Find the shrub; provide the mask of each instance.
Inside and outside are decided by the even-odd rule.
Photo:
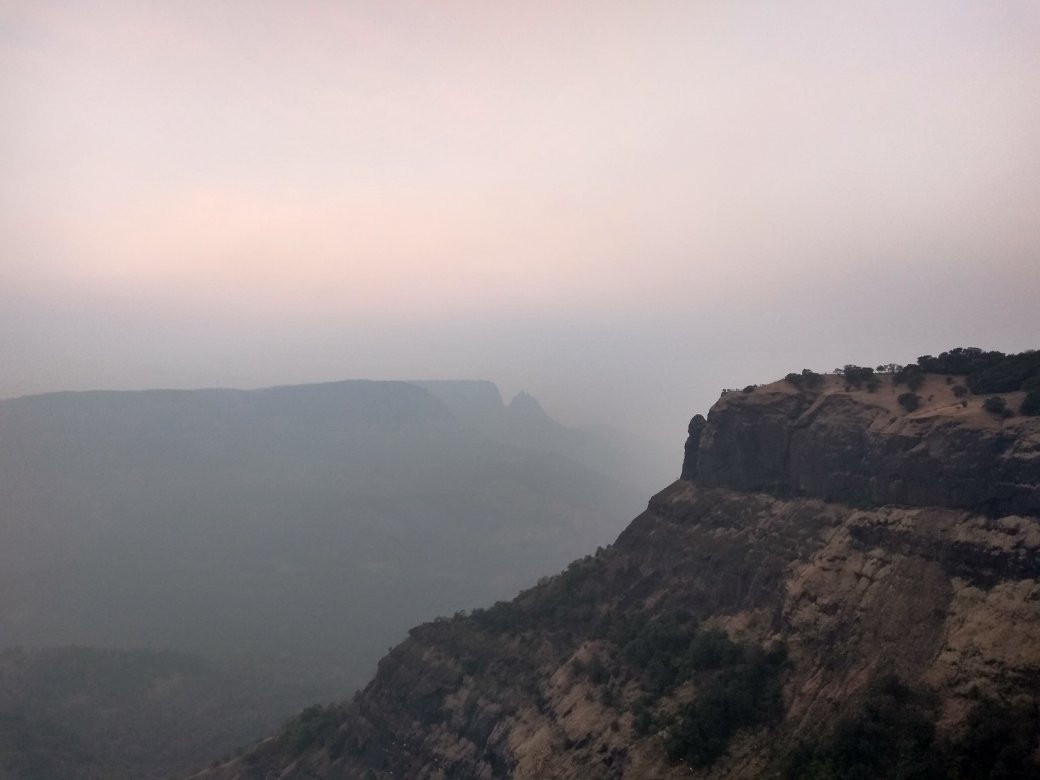
[[[646,688],[655,695],[661,695],[677,685],[690,674],[693,655],[692,649],[700,640],[696,622],[684,615],[672,614],[660,617],[642,626],[623,646],[623,655],[630,664],[643,670],[643,678]]]
[[[902,778],[917,780],[945,778],[976,778],[1030,780],[1040,780],[1040,769],[1033,755],[1040,716],[1034,701],[1007,702],[983,697],[972,710],[961,734],[944,736],[937,732],[938,701],[930,690],[910,688],[892,675],[873,682],[859,712],[839,721],[830,736],[816,743],[803,743],[788,755],[782,773],[785,780],[845,780],[849,778]]]
[[[951,745],[950,752],[959,777],[1019,778],[1026,780],[1040,777],[1040,768],[1033,757],[1034,744],[1040,720],[1035,702],[1023,702],[1010,703],[983,697],[970,713],[963,735]]]
[[[908,365],[893,374],[893,381],[895,385],[906,384],[909,390],[914,391],[920,388],[924,380],[924,372],[920,366],[914,365]]]
[[[814,372],[809,369],[804,369],[799,373],[792,372],[786,375],[785,380],[799,389],[803,389],[807,390],[816,388],[822,383],[823,377],[821,374]]]
[[[640,700],[633,707],[633,726],[635,733],[639,736],[645,736],[649,734],[655,725],[653,715],[644,701]]]
[[[847,364],[844,368],[842,373],[849,385],[857,388],[874,378],[874,369],[869,367],[864,367],[851,364]]]
[[[929,691],[914,691],[889,674],[873,683],[859,714],[840,720],[828,741],[822,744],[801,746],[789,756],[782,775],[791,780],[809,778],[876,778],[887,777],[918,778],[943,777],[940,751],[936,750],[936,732],[934,724],[937,713],[937,701]]]
[[[589,667],[589,678],[591,682],[597,685],[602,685],[609,681],[610,677],[610,672],[598,655],[593,657],[592,661]]]
[[[962,398],[966,396],[969,392],[966,386],[960,385],[954,385],[952,389],[954,396],[958,398]]]
[[[1000,396],[990,396],[983,403],[983,408],[987,411],[996,414],[1001,414],[1006,410],[1007,406],[1006,400]]]
[[[898,403],[908,412],[912,412],[919,407],[921,398],[916,393],[908,392],[900,395],[897,399]]]
[[[768,652],[757,648],[746,648],[739,663],[724,669],[699,688],[697,697],[683,709],[678,720],[670,726],[666,749],[669,759],[674,762],[682,760],[695,767],[709,766],[726,751],[730,738],[739,730],[778,721],[783,711],[781,673],[787,663],[786,653],[780,647]]]
[[[1040,416],[1040,391],[1032,391],[1027,394],[1022,403],[1019,410],[1020,414],[1031,416]]]
[[[786,649],[781,644],[766,648],[730,639],[724,631],[712,628],[699,629],[696,618],[681,610],[649,619],[634,614],[614,621],[605,634],[611,642],[621,645],[620,658],[634,670],[640,670],[639,678],[644,694],[630,706],[635,734],[643,736],[661,729],[667,731],[666,750],[671,762],[685,761],[694,766],[709,765],[725,751],[731,737],[742,728],[773,723],[782,713],[781,678],[788,665]],[[697,697],[676,712],[670,708],[658,709],[657,703],[688,682],[693,682]]]
[[[742,650],[741,646],[731,641],[725,633],[717,629],[703,631],[698,634],[690,645],[688,651],[688,661],[694,670],[711,670],[735,664],[742,657]]]
[[[747,393],[752,393],[757,387],[758,386],[753,384],[745,387],[744,387],[742,392]]]

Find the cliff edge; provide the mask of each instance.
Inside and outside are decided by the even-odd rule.
[[[928,374],[917,389],[918,406],[910,412],[898,402],[907,389],[887,381],[872,390],[850,386],[842,376],[827,375],[814,388],[802,389],[785,380],[743,391],[727,391],[706,416],[692,422],[682,475],[705,485],[786,496],[809,496],[860,506],[902,505],[960,508],[996,516],[1012,514],[1040,515],[1040,421],[1035,417],[1016,415],[1009,417],[985,410],[986,398],[957,394],[957,376]],[[1009,409],[1021,406],[1024,391],[1000,395]]]

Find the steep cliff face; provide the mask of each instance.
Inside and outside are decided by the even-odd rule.
[[[874,391],[847,389],[841,377],[825,377],[821,387],[808,392],[782,381],[747,393],[729,392],[712,408],[695,449],[688,451],[684,470],[703,484],[786,495],[808,495],[858,505],[893,504],[963,508],[992,515],[1015,514],[1040,515],[1040,438],[1035,418],[1016,416],[1006,418],[983,410],[983,398],[958,398],[954,378],[931,374],[919,390],[923,405],[909,413],[896,400],[907,389],[888,384]],[[1025,393],[1008,393],[1009,405],[1016,408]]]
[[[208,778],[581,778],[938,776],[1035,777],[1040,683],[1040,512],[1037,503],[1040,419],[989,416],[975,400],[962,407],[942,377],[928,377],[919,411],[906,413],[884,387],[872,393],[845,390],[834,377],[810,393],[780,383],[723,397],[706,418],[692,422],[682,478],[658,494],[611,547],[588,557],[509,603],[419,627],[384,659],[373,682],[349,704],[310,710],[240,759],[199,775]]]

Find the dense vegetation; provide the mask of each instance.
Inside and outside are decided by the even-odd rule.
[[[786,375],[785,379],[797,388],[805,390],[810,390],[819,386],[823,380],[823,375],[812,371],[809,369],[804,369],[799,373],[790,373]]]
[[[1032,350],[1015,354],[1007,354],[997,351],[985,351],[978,348],[969,347],[952,349],[937,356],[925,355],[918,358],[916,365],[900,367],[896,374],[897,383],[904,382],[913,389],[912,383],[923,374],[940,374],[964,376],[967,388],[977,395],[1040,389],[1040,351]]]
[[[789,663],[783,646],[764,647],[734,641],[720,630],[703,625],[682,609],[668,610],[651,617],[637,611],[602,608],[609,600],[603,592],[606,554],[575,561],[565,572],[524,594],[517,600],[474,612],[470,621],[491,634],[517,634],[542,629],[576,644],[582,636],[602,642],[592,660],[571,664],[599,689],[602,702],[631,713],[637,738],[659,738],[669,760],[705,768],[724,755],[733,736],[743,730],[775,726],[783,716],[782,682]],[[1017,778],[1040,780],[1040,772],[1031,757],[1032,741],[1040,726],[1036,705],[1031,702],[1010,703],[979,697],[963,731],[951,736],[937,731],[938,700],[929,690],[911,688],[893,676],[883,676],[871,686],[858,713],[839,722],[822,741],[800,745],[782,760],[784,778],[804,780],[855,780],[882,777],[920,778]],[[484,668],[476,647],[469,663]],[[635,680],[641,693],[633,699],[631,682]],[[446,627],[462,625],[457,620],[447,621]]]
[[[653,733],[664,733],[666,754],[674,762],[683,761],[697,767],[710,765],[724,753],[732,736],[739,730],[777,722],[782,713],[781,676],[787,662],[786,653],[781,645],[767,650],[751,644],[734,642],[723,631],[700,627],[687,613],[677,612],[650,619],[634,616],[610,623],[606,637],[621,650],[617,663],[600,678],[623,683],[637,670],[644,695],[631,705],[636,733],[643,736]],[[696,691],[694,698],[676,710],[663,706],[662,698],[674,696],[679,689],[691,683]],[[608,688],[607,698],[616,699],[619,694]]]
[[[1040,390],[1028,392],[1021,405],[1020,413],[1024,415],[1035,416],[1040,415]]]
[[[957,348],[941,354],[937,357],[926,355],[918,358],[918,364],[925,373],[964,375],[969,389],[976,394],[999,393],[1040,389],[1040,351],[1032,350],[1016,354],[1007,354],[996,351],[986,351],[976,348]]]
[[[1006,400],[1000,396],[990,396],[983,401],[983,408],[987,411],[994,414],[1002,415],[1010,411],[1008,408]]]
[[[919,407],[921,398],[916,393],[910,392],[899,394],[897,401],[906,411],[911,412],[915,410]]]
[[[1035,739],[1040,722],[1035,702],[1005,702],[979,697],[961,734],[942,736],[937,730],[938,700],[930,691],[909,687],[892,675],[878,679],[872,686],[859,713],[839,722],[827,738],[815,744],[802,744],[786,760],[783,776],[789,780],[870,780],[881,777],[921,780],[960,778],[1037,780],[1040,776],[1040,769],[1033,757]]]
[[[781,646],[768,651],[750,645],[735,645],[736,652],[729,663],[720,667],[716,674],[696,681],[698,695],[681,709],[677,718],[668,723],[667,754],[672,761],[684,761],[695,767],[710,765],[725,753],[731,738],[740,730],[778,723],[783,713],[781,673],[786,663],[786,653]]]
[[[953,387],[955,395],[961,398],[969,392],[978,395],[1027,391],[1027,396],[1020,408],[1020,413],[1026,415],[1040,415],[1040,351],[1032,350],[1014,354],[983,350],[975,347],[961,347],[942,352],[939,356],[925,355],[918,358],[916,364],[904,365],[889,363],[873,368],[849,364],[833,372],[842,377],[850,388],[865,388],[872,392],[880,387],[880,375],[888,374],[896,386],[905,385],[909,392],[901,397],[900,403],[911,412],[916,406],[910,398],[921,387],[927,374],[964,376],[964,383]],[[801,390],[813,390],[821,384],[823,376],[804,368],[800,373],[790,373],[784,379]],[[1000,402],[988,401],[987,411],[1006,415],[1012,410],[994,407]]]
[[[859,388],[865,386],[868,390],[873,391],[877,389],[880,385],[880,381],[876,375],[873,368],[848,364],[843,368],[841,372],[845,379],[846,383],[852,387]]]
[[[924,372],[920,366],[912,364],[912,365],[897,367],[893,374],[893,383],[896,385],[906,385],[911,392],[915,391],[920,388],[924,381]]]
[[[723,631],[702,625],[690,614],[680,608],[649,617],[640,610],[603,609],[608,594],[599,592],[607,583],[603,575],[604,557],[598,554],[573,563],[566,571],[513,601],[472,613],[473,621],[491,632],[516,633],[539,626],[554,629],[576,643],[582,634],[603,644],[590,663],[575,662],[575,672],[586,675],[600,689],[603,702],[632,713],[636,736],[660,735],[669,760],[697,767],[709,766],[724,754],[732,737],[740,730],[772,725],[782,716],[781,680],[789,662],[783,646],[765,647],[731,640]],[[683,690],[697,691],[691,700],[675,707]],[[636,681],[641,694],[632,698],[630,683]]]

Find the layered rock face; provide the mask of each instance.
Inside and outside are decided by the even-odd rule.
[[[706,417],[692,422],[682,478],[657,495],[611,547],[587,558],[508,603],[418,627],[381,662],[376,678],[349,704],[310,711],[240,758],[199,775],[208,778],[708,778],[894,776],[1035,777],[1040,669],[1040,521],[1037,505],[1040,419],[997,418],[981,411],[979,398],[962,407],[942,377],[929,377],[921,410],[906,414],[884,388],[874,393],[848,391],[833,377],[811,394],[779,383],[723,398]]]
[[[898,405],[897,396],[907,389],[887,385],[875,391],[845,389],[841,377],[826,377],[821,388],[806,393],[783,381],[748,392],[728,392],[714,407],[697,435],[697,447],[688,449],[683,473],[695,475],[699,483],[789,496],[806,495],[863,506],[890,504],[962,508],[997,516],[1007,514],[1040,515],[1040,437],[1035,417],[1002,417],[984,411],[981,398],[962,400],[953,393],[954,378],[931,375],[920,391],[926,403],[910,414]],[[1022,393],[1007,394],[1015,407]]]

